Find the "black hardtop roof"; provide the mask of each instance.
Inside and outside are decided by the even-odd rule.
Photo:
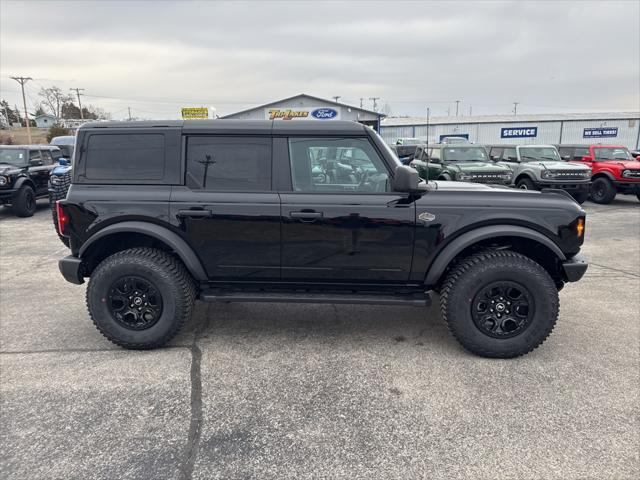
[[[206,120],[128,121],[89,122],[82,125],[79,130],[121,129],[150,128],[181,128],[184,133],[251,134],[263,135],[272,134],[345,134],[349,135],[365,133],[365,126],[357,122],[345,121],[318,121],[246,120],[224,119],[210,119]]]

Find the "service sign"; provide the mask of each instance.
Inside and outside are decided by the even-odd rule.
[[[603,127],[599,128],[584,128],[583,133],[583,138],[595,138],[614,137],[618,137],[618,127]]]
[[[265,108],[265,118],[272,120],[318,120],[322,121],[339,119],[340,115],[339,111],[328,107],[308,107],[304,108]]]
[[[537,127],[509,127],[505,128],[501,128],[501,138],[533,138],[537,137]]]
[[[195,108],[181,108],[182,118],[186,120],[195,119],[209,119],[208,108],[204,107],[199,107]]]

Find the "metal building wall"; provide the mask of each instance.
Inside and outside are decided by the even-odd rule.
[[[441,135],[459,135],[468,134],[470,141],[480,144],[557,144],[564,143],[593,144],[597,143],[623,145],[631,149],[636,149],[640,147],[640,119],[609,120],[577,120],[487,123],[434,124],[429,126],[428,131],[429,143],[435,143],[439,141]],[[417,125],[391,126],[381,125],[381,136],[389,143],[394,143],[397,138],[413,137],[427,139],[427,127],[423,124]],[[506,128],[537,127],[537,136],[530,138],[501,138],[501,129]],[[616,127],[618,132],[616,137],[584,138],[584,128],[610,128]]]

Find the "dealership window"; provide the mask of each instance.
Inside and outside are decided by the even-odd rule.
[[[87,147],[85,177],[91,180],[137,180],[146,181],[163,179],[165,166],[164,149],[164,135],[160,134],[93,134],[89,138]]]
[[[256,137],[246,137],[238,138],[232,137],[198,136],[188,138],[187,145],[187,166],[186,183],[189,188],[216,191],[266,191],[271,189],[271,139]]]
[[[319,138],[289,138],[289,147],[293,190],[299,192],[316,192],[339,193],[362,192],[384,192],[389,190],[388,172],[382,160],[367,138]]]

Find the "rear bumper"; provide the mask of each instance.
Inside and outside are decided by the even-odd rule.
[[[79,285],[84,283],[84,279],[82,275],[82,263],[80,259],[76,257],[72,256],[67,256],[59,260],[59,269],[62,275],[68,282]]]
[[[565,274],[566,280],[569,282],[575,282],[579,280],[583,277],[585,273],[588,268],[588,263],[585,257],[581,254],[577,254],[562,263],[562,267]]]

